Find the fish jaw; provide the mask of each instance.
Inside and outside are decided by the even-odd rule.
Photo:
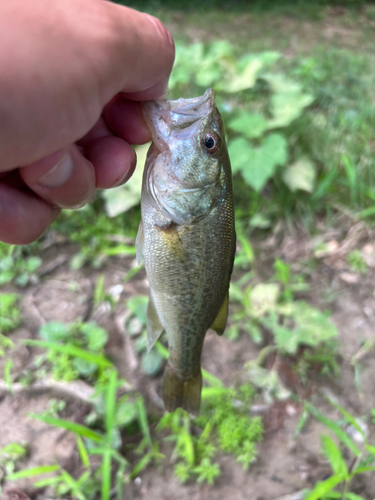
[[[217,200],[222,187],[220,183],[222,153],[214,154],[209,154],[205,148],[203,142],[205,135],[209,132],[220,138],[224,146],[225,140],[221,117],[214,103],[215,93],[210,88],[202,97],[191,99],[180,99],[176,101],[151,101],[143,104],[144,117],[152,132],[153,144],[153,158],[147,165],[146,191],[153,203],[166,215],[176,223],[181,224],[191,223],[206,215],[213,207]],[[227,154],[224,147],[223,154]]]

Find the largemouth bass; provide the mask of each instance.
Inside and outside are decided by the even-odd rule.
[[[210,88],[202,97],[172,101],[151,101],[144,104],[143,112],[147,123],[152,133],[153,142],[148,152],[143,179],[141,206],[142,219],[136,242],[138,264],[143,258],[150,287],[150,294],[147,313],[148,351],[162,332],[166,331],[169,347],[169,359],[165,370],[163,382],[163,399],[168,412],[180,406],[195,416],[199,412],[202,382],[200,362],[203,343],[207,330],[211,328],[221,335],[226,325],[228,309],[228,292],[235,251],[235,235],[231,172],[222,119],[215,105],[215,92]]]

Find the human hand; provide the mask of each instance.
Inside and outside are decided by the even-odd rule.
[[[139,101],[157,98],[165,93],[174,58],[174,44],[167,30],[156,18],[103,0],[14,0],[0,3],[0,151],[0,241],[16,244],[26,244],[40,237],[63,209],[82,206],[93,198],[96,188],[110,188],[124,183],[133,173],[136,162],[135,153],[129,144],[141,144],[150,140],[150,134],[143,120]]]

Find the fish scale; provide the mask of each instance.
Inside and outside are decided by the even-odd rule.
[[[137,240],[137,257],[139,262],[143,257],[150,286],[150,297],[147,322],[148,344],[150,348],[161,333],[166,331],[169,348],[169,358],[163,381],[163,397],[167,411],[171,411],[180,406],[194,415],[198,415],[202,382],[200,363],[203,342],[207,330],[212,326],[220,335],[225,327],[227,311],[229,282],[232,270],[235,250],[235,235],[231,172],[221,117],[214,104],[214,92],[210,90],[200,98],[148,103],[145,107],[145,117],[153,135],[154,142],[150,149],[144,172],[141,206],[142,220]],[[204,145],[207,134],[217,140],[218,149],[211,154]],[[183,113],[189,112],[189,120]],[[182,118],[178,120],[179,112]]]

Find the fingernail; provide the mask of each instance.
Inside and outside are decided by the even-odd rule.
[[[49,172],[39,179],[38,183],[44,186],[49,187],[58,187],[62,185],[67,181],[71,174],[73,169],[73,162],[70,154],[68,152]]]

